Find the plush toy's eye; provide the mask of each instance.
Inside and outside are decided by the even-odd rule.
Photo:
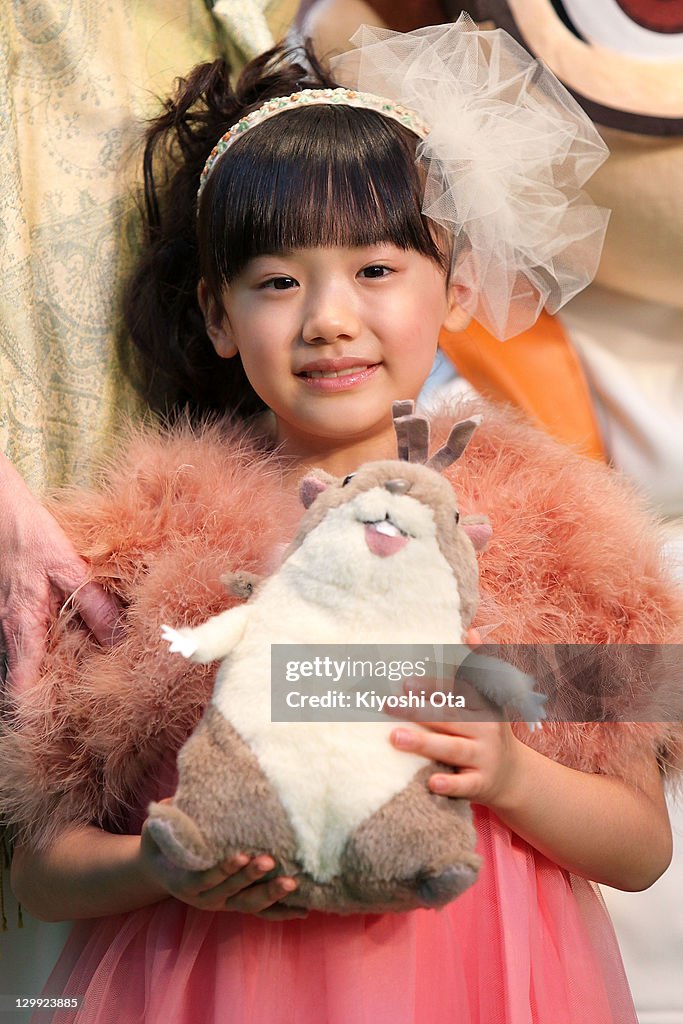
[[[460,514],[458,510],[456,510],[454,514],[455,522],[457,525],[459,522],[460,518]]]
[[[352,474],[347,475],[342,482],[342,486],[346,486],[354,477],[356,473],[352,473]]]

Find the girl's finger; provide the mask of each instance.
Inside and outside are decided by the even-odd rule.
[[[432,721],[421,723],[425,731],[429,733],[438,733],[470,739],[480,739],[490,731],[499,729],[499,723],[463,720],[453,721]]]
[[[439,762],[459,767],[477,767],[478,748],[472,739],[444,733],[411,730],[398,728],[391,733],[391,741],[397,749],[409,751]]]
[[[428,783],[429,789],[438,795],[469,800],[476,800],[481,790],[482,781],[480,772],[473,770],[465,770],[454,774],[444,774],[436,773],[429,778]]]
[[[259,914],[271,907],[283,898],[296,890],[297,885],[294,879],[286,877],[282,877],[263,883],[249,886],[238,893],[230,896],[224,901],[223,910],[237,912]]]
[[[201,872],[188,871],[174,864],[166,858],[164,854],[160,852],[162,879],[172,893],[179,898],[189,897],[200,898],[220,884],[225,881],[225,875],[218,866]]]
[[[249,855],[245,854],[239,853],[223,861],[218,864],[219,869],[227,876],[233,876],[245,868],[249,863],[250,859]]]
[[[265,855],[261,855],[250,860],[246,855],[236,855],[210,871],[220,873],[211,880],[211,884],[202,884],[196,894],[201,897],[229,897],[258,882],[276,866],[272,857]]]

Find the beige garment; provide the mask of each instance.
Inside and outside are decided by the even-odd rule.
[[[127,345],[120,312],[121,290],[130,268],[138,229],[131,188],[139,174],[140,119],[158,111],[158,97],[169,93],[174,78],[229,47],[225,22],[219,28],[202,0],[14,0],[0,0],[0,447],[36,491],[87,478],[95,454],[105,449],[126,416],[139,413],[142,405],[122,372]],[[294,0],[272,0],[267,11],[273,34],[280,34],[296,6]],[[242,9],[261,5],[259,0],[242,0]]]
[[[276,42],[284,39],[287,34],[298,8],[298,0],[208,0],[216,20],[222,30],[222,38],[228,58],[234,66],[240,64],[266,50]]]

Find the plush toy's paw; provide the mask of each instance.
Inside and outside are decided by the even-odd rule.
[[[547,696],[536,691],[530,691],[529,693],[514,702],[522,718],[531,732],[542,729],[542,721],[547,718],[544,706],[547,700]]]
[[[162,625],[161,630],[162,639],[170,644],[169,649],[171,653],[181,653],[185,658],[189,658],[196,653],[198,645],[196,641],[192,636],[190,630],[183,629],[177,630],[167,625]]]

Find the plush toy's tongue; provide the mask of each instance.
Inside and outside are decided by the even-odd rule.
[[[403,535],[394,524],[385,520],[365,525],[365,538],[370,551],[377,555],[384,557],[395,553],[405,546],[409,538]]]

